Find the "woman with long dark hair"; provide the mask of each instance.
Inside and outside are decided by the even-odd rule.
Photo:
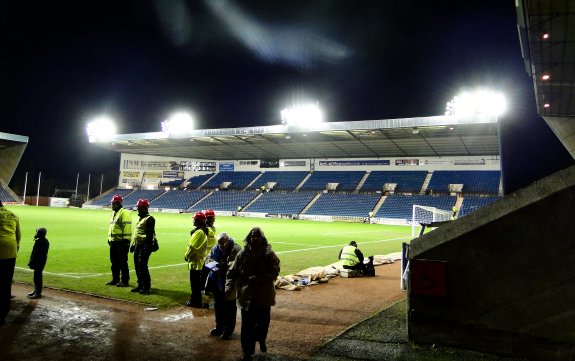
[[[253,227],[244,240],[245,246],[238,254],[227,274],[226,285],[226,292],[231,292],[235,289],[237,298],[237,302],[241,309],[242,322],[241,329],[241,344],[243,352],[243,360],[250,360],[255,351],[255,343],[259,342],[261,352],[267,352],[266,340],[271,317],[271,306],[275,305],[275,281],[280,271],[280,261],[269,244],[261,228]]]

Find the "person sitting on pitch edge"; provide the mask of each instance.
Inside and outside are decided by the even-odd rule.
[[[369,262],[364,264],[364,255],[359,249],[355,241],[351,241],[349,244],[341,249],[338,258],[343,268],[353,270],[359,270],[362,274],[367,275],[375,275],[373,263],[373,256],[368,256]]]

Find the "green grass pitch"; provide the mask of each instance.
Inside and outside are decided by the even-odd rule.
[[[184,304],[190,297],[189,272],[183,259],[192,226],[191,214],[152,213],[156,220],[156,232],[160,245],[160,250],[151,256],[149,264],[152,281],[152,294],[147,296],[131,293],[128,288],[119,288],[104,285],[111,279],[107,232],[111,211],[64,208],[34,207],[8,207],[19,216],[22,230],[22,238],[14,277],[15,281],[30,283],[32,288],[32,271],[27,267],[36,227],[47,227],[50,246],[48,260],[44,273],[44,286],[59,288],[156,305],[163,308]],[[292,274],[312,266],[323,266],[336,262],[339,250],[351,240],[356,240],[364,255],[378,254],[382,255],[401,251],[401,244],[411,239],[411,227],[338,222],[318,222],[298,220],[231,217],[218,216],[216,220],[217,233],[227,231],[242,247],[244,238],[252,226],[260,226],[280,259],[282,275]],[[136,284],[132,255],[130,253],[131,286]],[[137,212],[133,212],[133,222],[138,221]]]

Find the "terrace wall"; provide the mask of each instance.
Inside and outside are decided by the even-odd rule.
[[[408,298],[408,332],[411,341],[422,344],[440,344],[505,355],[551,360],[571,359],[575,358],[575,313],[572,308],[575,303],[575,224],[572,219],[575,212],[575,165],[550,176],[459,219],[411,241]]]

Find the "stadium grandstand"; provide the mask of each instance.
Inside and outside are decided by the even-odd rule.
[[[0,132],[0,157],[2,160],[0,163],[0,199],[4,203],[21,203],[21,198],[14,193],[8,186],[19,162],[28,144],[28,136],[23,136]]]
[[[191,212],[211,208],[220,214],[253,217],[271,217],[364,222],[368,216],[373,223],[396,224],[412,224],[412,205],[417,204],[448,210],[465,205],[466,215],[502,197],[497,118],[488,115],[460,116],[447,116],[323,123],[307,129],[285,125],[221,129],[192,130],[185,134],[174,134],[166,132],[118,135],[102,139],[90,138],[92,143],[121,153],[119,186],[86,203],[83,207],[95,208],[108,206],[111,193],[123,194],[126,204],[134,204],[138,198],[149,198],[152,210],[166,212]]]

